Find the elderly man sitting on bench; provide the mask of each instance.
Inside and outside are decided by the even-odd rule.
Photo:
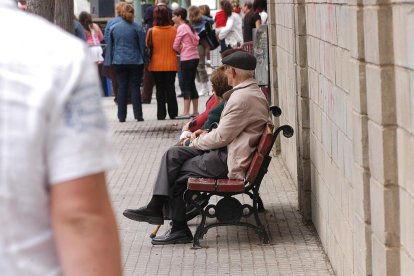
[[[218,127],[209,132],[201,130],[192,133],[192,146],[188,147],[176,146],[170,148],[163,156],[154,187],[152,198],[147,206],[137,209],[128,209],[123,212],[124,216],[133,220],[159,225],[164,223],[163,208],[169,201],[171,210],[172,227],[164,235],[153,238],[151,244],[158,245],[188,243],[194,239],[185,219],[186,205],[183,196],[186,186],[188,177],[193,176],[216,178],[244,179],[252,158],[252,154],[257,146],[265,125],[268,120],[268,102],[253,77],[254,70],[256,66],[256,60],[254,56],[244,51],[237,51],[223,58],[222,62],[226,69],[225,71],[229,84],[234,88],[222,95],[226,102]]]

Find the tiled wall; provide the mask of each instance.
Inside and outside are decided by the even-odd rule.
[[[296,139],[281,139],[281,152],[287,168],[298,185],[299,205],[305,220],[311,218],[317,230],[334,269],[338,275],[410,275],[414,269],[414,216],[409,214],[414,208],[414,0],[393,1],[381,0],[269,0],[269,8],[273,91],[284,114],[280,121],[295,126]]]

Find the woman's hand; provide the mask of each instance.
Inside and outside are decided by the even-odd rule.
[[[192,133],[190,140],[192,141],[198,137],[207,133],[209,132],[206,130],[205,130],[200,129]]]
[[[187,123],[182,127],[182,131],[188,131],[189,129],[189,125],[191,121]]]

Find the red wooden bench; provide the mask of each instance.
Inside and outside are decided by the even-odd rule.
[[[219,226],[238,225],[246,226],[255,230],[262,243],[266,244],[269,243],[269,237],[265,229],[260,220],[258,213],[260,197],[259,196],[259,189],[263,178],[266,173],[271,160],[270,153],[278,134],[282,131],[284,136],[288,138],[293,136],[294,130],[288,125],[279,126],[275,131],[273,125],[268,123],[265,128],[246,175],[245,180],[229,179],[221,179],[194,177],[189,178],[187,184],[187,189],[184,195],[186,203],[196,208],[201,215],[201,221],[194,236],[193,244],[193,248],[201,248],[199,240],[205,235],[210,228]],[[247,194],[252,201],[252,204],[243,204],[234,196],[239,194]],[[218,196],[222,198],[215,204],[204,204],[213,196]],[[255,224],[241,220],[247,218],[254,215]],[[207,218],[215,218],[215,221],[211,223],[206,223]],[[271,107],[275,108],[279,115],[281,110],[277,107]]]

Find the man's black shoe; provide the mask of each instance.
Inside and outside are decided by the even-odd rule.
[[[146,222],[150,224],[156,225],[160,225],[164,224],[164,221],[162,213],[156,211],[148,208],[146,207],[142,207],[138,209],[126,209],[123,213],[124,216],[132,220]]]
[[[173,232],[171,232],[171,227],[166,233],[161,236],[158,236],[152,239],[152,244],[154,245],[158,245],[179,244],[183,244],[192,242],[193,238],[193,236],[190,229],[188,228],[183,229]]]

